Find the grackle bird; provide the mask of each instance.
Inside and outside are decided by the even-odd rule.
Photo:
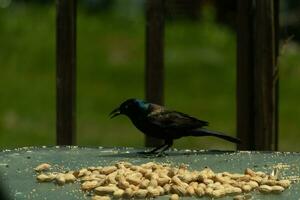
[[[135,127],[148,136],[165,140],[164,144],[160,146],[155,148],[148,153],[158,153],[160,154],[172,146],[174,138],[176,139],[187,136],[214,136],[231,142],[238,143],[241,141],[236,138],[226,135],[224,133],[212,131],[203,128],[204,126],[208,126],[208,122],[200,120],[183,113],[175,111],[169,110],[162,106],[137,99],[128,99],[110,113],[112,119],[113,118],[122,114],[130,118]],[[158,150],[162,150],[159,153]]]

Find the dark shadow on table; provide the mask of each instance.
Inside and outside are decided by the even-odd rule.
[[[2,181],[1,180],[1,174],[0,176],[0,199],[3,200],[11,200],[12,199],[7,193],[4,186]]]
[[[149,149],[139,149],[141,150],[129,151],[124,151],[126,152],[119,150],[121,151],[117,153],[115,152],[109,153],[107,152],[104,154],[99,155],[99,157],[116,158],[151,158],[166,157],[181,156],[200,155],[208,155],[215,154],[213,155],[220,154],[227,154],[236,153],[236,151],[213,150],[181,150],[173,151],[175,150],[167,151],[162,155],[160,156],[153,154],[147,155],[139,153],[142,152],[151,150]]]

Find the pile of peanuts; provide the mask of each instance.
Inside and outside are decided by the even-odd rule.
[[[175,200],[182,196],[194,196],[201,197],[205,195],[214,198],[218,198],[227,195],[237,195],[233,199],[245,199],[245,196],[241,195],[249,192],[255,190],[265,193],[280,193],[290,186],[291,182],[288,180],[280,180],[276,177],[262,172],[256,172],[248,168],[245,170],[244,174],[239,174],[226,172],[216,173],[209,168],[205,168],[200,171],[195,170],[193,171],[188,170],[186,165],[181,165],[178,167],[173,167],[168,164],[162,164],[151,162],[139,165],[134,165],[128,162],[119,162],[112,166],[98,167],[90,167],[81,169],[77,171],[69,171],[64,173],[52,172],[45,172],[50,169],[51,165],[44,163],[36,167],[35,170],[38,174],[36,179],[40,182],[49,182],[53,181],[60,185],[77,181],[81,183],[81,190],[92,193],[92,200],[108,200],[112,198],[116,199],[125,198],[125,199],[138,198],[142,199],[166,195],[170,195],[170,200]]]

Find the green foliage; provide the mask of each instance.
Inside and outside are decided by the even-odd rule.
[[[145,46],[144,37],[145,24],[141,13],[135,17],[125,18],[114,13],[107,13],[92,15],[78,10],[78,40],[77,65],[78,69],[77,98],[77,140],[79,145],[128,146],[143,147],[143,135],[138,132],[126,118],[109,120],[108,113],[126,98],[133,97],[144,98],[144,50]],[[0,11],[0,64],[1,68],[0,89],[0,148],[36,145],[55,145],[55,7],[33,6],[15,6]],[[166,23],[165,52],[166,77],[165,84],[165,100],[167,107],[185,112],[211,122],[210,128],[235,135],[235,81],[236,51],[235,36],[233,32],[225,27],[214,23],[213,11],[206,10],[201,21],[183,21]],[[299,150],[299,146],[293,138],[300,130],[300,126],[297,120],[300,114],[300,110],[297,104],[300,98],[297,88],[299,84],[299,47],[293,47],[289,46],[280,61],[280,93],[280,127],[281,135],[280,142],[281,150]],[[175,147],[184,148],[206,148],[233,149],[232,145],[214,138],[185,138],[177,141]]]

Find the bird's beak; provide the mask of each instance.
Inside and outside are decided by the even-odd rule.
[[[121,108],[117,108],[115,109],[109,114],[111,119],[121,114],[120,109]]]

